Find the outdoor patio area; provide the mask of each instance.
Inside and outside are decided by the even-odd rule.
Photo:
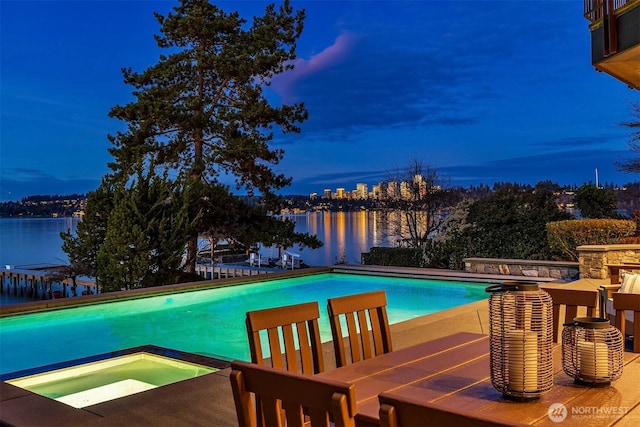
[[[126,397],[79,409],[34,394],[2,382],[0,414],[3,425],[26,426],[113,426],[117,425],[138,426],[238,426],[229,377],[231,369],[227,368],[220,371]],[[392,325],[393,350],[398,351],[415,345],[465,332],[475,340],[489,334],[489,316],[487,300],[478,302]],[[640,422],[640,390],[637,386],[637,379],[640,374],[640,354],[625,352],[625,360],[633,365],[633,369],[608,388],[594,390],[589,401],[595,406],[605,404],[625,407],[625,414],[617,419],[592,418],[585,424],[585,419],[567,418],[562,425],[598,425],[635,426]],[[584,279],[569,283],[545,283],[545,287],[597,290],[599,286],[609,281],[604,279]],[[326,370],[330,371],[335,365],[334,350],[331,342],[323,343],[323,352]],[[556,425],[546,416],[529,423],[535,425]],[[537,404],[551,403],[557,397],[552,391]],[[523,422],[521,411],[511,411],[514,422]],[[570,377],[565,377],[563,388],[570,382]],[[498,399],[501,394],[493,389]],[[485,373],[488,378],[489,372],[488,365]],[[556,372],[561,367],[553,366]]]

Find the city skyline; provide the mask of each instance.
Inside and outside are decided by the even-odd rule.
[[[604,73],[596,72],[590,62],[589,22],[583,17],[582,2],[572,1],[365,1],[326,2],[293,0],[293,8],[306,8],[305,28],[299,41],[295,69],[275,78],[268,94],[273,102],[304,102],[310,114],[301,134],[283,136],[276,132],[272,147],[285,150],[283,161],[273,169],[293,178],[292,186],[283,189],[281,194],[306,194],[327,188],[383,181],[388,171],[418,159],[448,177],[454,187],[509,182],[528,184],[549,180],[565,186],[594,181],[597,168],[600,182],[622,184],[638,181],[638,175],[619,172],[614,165],[630,157],[630,129],[619,124],[632,120],[630,105],[640,102],[640,92]],[[122,82],[121,68],[130,67],[139,72],[156,63],[160,52],[152,37],[159,32],[153,11],[166,15],[178,2],[170,1],[121,2],[117,1],[1,1],[1,85],[0,200],[18,200],[29,195],[83,193],[97,188],[109,162],[107,134],[114,134],[125,125],[107,117],[110,107],[131,101],[132,88]],[[215,2],[227,12],[238,10],[247,19],[262,14],[267,1]]]

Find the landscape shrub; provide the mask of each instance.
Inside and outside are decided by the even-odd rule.
[[[621,239],[634,235],[636,228],[636,223],[631,220],[605,219],[581,219],[579,220],[568,220],[551,222],[547,223],[547,235],[549,246],[555,251],[559,251],[567,255],[569,261],[577,261],[578,259],[576,248],[582,245],[597,245],[616,244],[621,242]]]
[[[422,267],[422,250],[418,248],[379,247],[371,247],[369,253],[362,253],[363,264],[370,265],[390,266],[409,267]]]

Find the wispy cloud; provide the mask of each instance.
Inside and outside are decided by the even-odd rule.
[[[338,36],[333,44],[329,46],[319,53],[307,59],[301,58],[297,58],[292,64],[294,69],[282,74],[274,76],[271,82],[273,89],[282,97],[282,102],[286,104],[298,102],[300,101],[296,95],[294,89],[296,82],[310,75],[326,70],[342,61],[347,55],[353,44],[355,37],[352,33],[343,33]]]
[[[605,145],[613,141],[619,140],[625,136],[623,135],[606,134],[608,135],[579,136],[557,139],[558,140],[541,141],[533,145],[543,147],[566,148],[581,147],[599,145]]]

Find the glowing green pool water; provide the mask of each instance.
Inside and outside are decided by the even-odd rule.
[[[381,289],[387,292],[389,322],[395,323],[486,298],[485,284],[461,282],[331,273],[319,274],[220,288],[170,294],[0,318],[0,375],[148,344],[228,360],[237,359],[250,360],[244,320],[246,311],[311,301],[318,301],[321,310],[320,327],[323,342],[331,340],[331,331],[326,315],[326,300],[332,297]]]

